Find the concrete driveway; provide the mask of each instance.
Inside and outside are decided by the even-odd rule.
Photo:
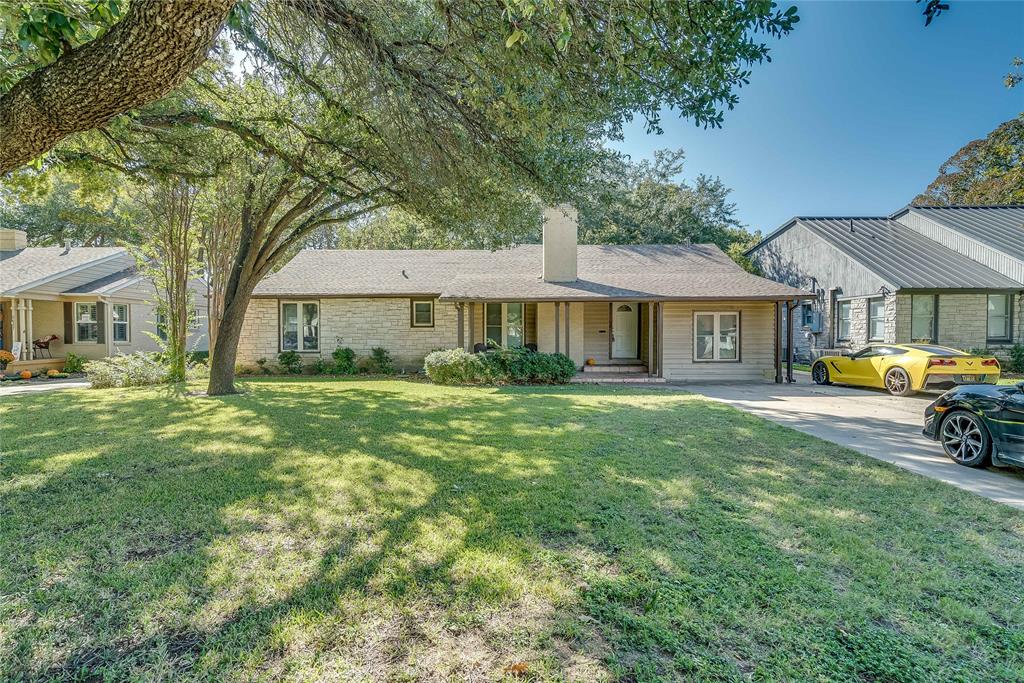
[[[731,405],[770,420],[853,449],[869,456],[1024,510],[1024,470],[991,468],[979,470],[960,466],[945,457],[938,443],[930,441],[921,435],[924,408],[939,394],[920,394],[912,397],[898,398],[883,392],[845,387],[813,385],[806,373],[802,373],[795,384],[686,384],[678,387]]]

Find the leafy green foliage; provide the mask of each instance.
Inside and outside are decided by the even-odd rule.
[[[85,363],[84,370],[94,389],[142,386],[178,381],[182,379],[194,381],[206,376],[207,367],[201,363],[188,363],[185,368],[184,377],[180,377],[165,355],[158,353],[137,352],[130,354],[122,354],[97,360],[91,360]],[[65,371],[70,371],[65,364]]]
[[[1010,348],[1008,356],[1008,362],[1006,368],[1007,371],[1015,373],[1024,373],[1024,344],[1017,343]]]
[[[282,369],[291,374],[301,374],[302,370],[302,359],[296,351],[291,350],[278,353],[278,362]]]
[[[317,375],[326,375],[332,370],[333,366],[323,359],[324,358],[317,357],[307,368],[310,374]]]
[[[1001,124],[983,139],[975,140],[964,146],[946,161],[939,169],[939,176],[928,187],[925,192],[914,199],[914,203],[926,205],[975,204],[1007,204],[1024,203],[1024,113]]]
[[[564,384],[575,375],[576,369],[573,360],[561,353],[550,354],[521,349],[497,348],[485,353],[477,354],[469,353],[462,349],[439,350],[428,354],[424,362],[425,372],[436,384]]]
[[[87,361],[85,357],[72,352],[68,352],[65,359],[64,366],[64,371],[70,373],[78,373],[83,372]]]
[[[366,357],[360,368],[361,372],[372,374],[391,374],[395,372],[394,363],[389,351],[382,347],[373,347],[370,356]]]
[[[356,355],[352,349],[347,347],[338,347],[332,352],[333,366],[330,370],[331,374],[344,375],[353,375],[358,372],[355,361]]]

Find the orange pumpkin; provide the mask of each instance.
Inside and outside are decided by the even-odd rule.
[[[27,370],[22,370],[19,374],[22,379],[31,379],[32,375],[31,371]]]

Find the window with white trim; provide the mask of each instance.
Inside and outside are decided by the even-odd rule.
[[[157,336],[160,340],[165,342],[168,340],[167,321],[167,315],[162,311],[158,310],[155,315],[155,324],[157,332]]]
[[[112,312],[112,337],[114,342],[128,343],[130,339],[130,309],[128,304],[112,304],[111,308]]]
[[[95,302],[75,303],[75,339],[76,343],[94,343],[98,341],[97,305]]]
[[[844,341],[849,340],[851,328],[852,302],[848,301],[839,301],[836,306],[836,337],[837,341]]]
[[[879,340],[883,340],[885,335],[885,303],[883,298],[869,299],[868,303],[869,325],[869,339],[873,341]]]
[[[740,317],[738,312],[694,312],[694,362],[721,361],[734,362],[739,361],[740,327]]]
[[[523,346],[525,342],[525,305],[521,303],[486,303],[485,308],[485,339],[488,345],[496,345],[508,348],[518,348]]]
[[[319,302],[282,302],[280,311],[281,331],[281,349],[299,351],[317,351],[319,347]]]
[[[412,327],[434,327],[434,305],[433,300],[412,300],[410,318]]]
[[[992,341],[1006,341],[1010,340],[1011,299],[1009,294],[990,294],[987,298],[987,340]]]

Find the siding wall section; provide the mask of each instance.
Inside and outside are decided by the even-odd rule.
[[[1006,255],[957,232],[950,230],[915,212],[909,211],[895,220],[922,235],[937,242],[950,249],[966,256],[998,272],[1019,282],[1024,283],[1024,262]]]
[[[686,302],[666,302],[664,306],[664,377],[674,381],[746,381],[771,379],[775,376],[774,355],[775,304],[771,302],[702,302],[698,304]],[[740,362],[693,362],[693,320],[695,311],[740,311],[741,326],[740,337]]]

